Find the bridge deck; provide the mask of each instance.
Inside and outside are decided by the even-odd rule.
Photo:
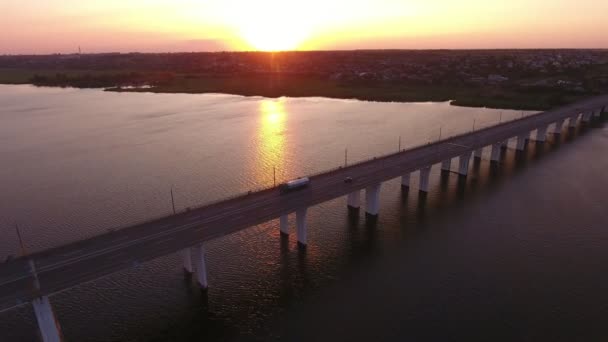
[[[367,161],[311,177],[310,188],[281,196],[276,188],[253,193],[195,209],[191,211],[133,226],[30,255],[35,263],[41,287],[41,294],[51,294],[132,266],[170,253],[271,220],[304,206],[312,206],[347,194],[353,191],[398,177],[404,174],[518,135],[584,111],[596,110],[608,103],[608,96],[601,96],[563,107],[450,138],[434,143]],[[27,260],[23,258],[0,264],[0,311],[30,301],[34,295],[32,291],[33,284]],[[343,181],[347,176],[353,178],[354,182],[348,185]]]

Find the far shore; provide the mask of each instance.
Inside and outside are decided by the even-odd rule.
[[[556,89],[537,89],[525,91],[507,88],[424,84],[420,85],[404,84],[393,82],[352,82],[348,83],[307,75],[280,74],[242,75],[174,74],[164,73],[132,73],[105,71],[71,71],[59,73],[52,70],[34,70],[0,69],[0,84],[31,84],[39,86],[71,87],[80,88],[103,88],[108,91],[123,92],[182,93],[192,94],[211,93],[221,93],[248,96],[259,96],[271,98],[286,97],[320,97],[381,102],[443,102],[450,101],[453,106],[540,111],[564,105],[597,94],[571,93]]]

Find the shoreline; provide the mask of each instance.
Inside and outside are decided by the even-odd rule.
[[[449,102],[451,106],[513,110],[542,111],[565,105],[596,94],[588,93],[572,93],[557,89],[521,89],[495,86],[491,87],[423,84],[409,84],[393,82],[343,82],[307,75],[278,74],[268,75],[222,75],[192,74],[118,73],[110,71],[91,72],[86,70],[72,71],[60,74],[50,70],[11,70],[3,75],[7,70],[0,70],[0,84],[30,84],[34,86],[69,87],[80,89],[88,89],[93,88],[111,92],[134,92],[184,94],[203,94],[214,93],[244,96],[258,96],[270,98],[290,97],[294,98],[311,97],[321,97],[333,99],[349,99],[373,102],[392,102],[405,103],[428,102]]]
[[[525,100],[520,102],[515,99],[501,99],[497,100],[488,98],[476,98],[475,94],[463,94],[454,96],[444,95],[424,95],[417,92],[400,96],[383,95],[379,96],[369,95],[353,95],[348,92],[342,95],[338,95],[329,93],[313,92],[307,93],[297,93],[274,91],[270,92],[258,91],[224,91],[220,90],[202,91],[183,89],[165,89],[161,87],[155,87],[143,89],[127,89],[116,87],[104,88],[104,91],[122,93],[181,94],[223,94],[250,97],[262,97],[272,99],[284,97],[297,98],[316,97],[343,100],[352,100],[383,103],[427,103],[448,102],[452,106],[460,107],[534,111],[545,111],[561,105],[568,104],[593,95],[580,96],[562,104],[551,106],[539,103],[535,105]],[[429,94],[434,91],[428,90]]]
[[[80,89],[84,90],[89,89],[94,89],[107,92],[122,93],[138,93],[161,94],[188,94],[192,95],[201,94],[218,94],[248,97],[262,97],[270,99],[277,99],[282,97],[297,98],[309,98],[314,97],[341,100],[351,100],[382,103],[434,103],[447,102],[452,106],[468,108],[481,108],[511,110],[540,111],[548,110],[554,107],[531,107],[524,104],[520,104],[512,103],[503,105],[499,105],[490,101],[477,101],[461,99],[430,97],[409,97],[406,99],[392,98],[378,98],[371,96],[360,96],[352,97],[317,94],[304,95],[284,94],[267,94],[251,92],[252,93],[242,93],[223,91],[190,91],[184,90],[168,91],[160,90],[153,88],[138,88],[128,89],[116,87],[86,87],[70,86],[48,85],[39,85],[32,83],[0,83],[0,85],[29,85],[35,87],[60,88],[65,88]]]
[[[465,102],[458,100],[451,99],[441,100],[427,100],[423,99],[415,100],[380,100],[372,98],[360,97],[338,97],[322,95],[274,95],[250,94],[246,94],[222,92],[189,92],[177,91],[173,92],[161,91],[157,91],[153,88],[143,89],[118,89],[118,87],[113,87],[109,88],[97,88],[107,92],[123,93],[137,93],[160,94],[186,94],[190,95],[205,94],[216,94],[249,97],[261,97],[271,99],[278,99],[283,97],[290,98],[321,98],[337,100],[348,100],[369,102],[382,103],[441,103],[446,102],[452,106],[468,108],[483,108],[509,110],[524,110],[529,111],[544,110],[542,109],[516,108],[508,108],[497,106],[490,106],[472,103],[469,105]],[[82,88],[74,88],[77,89],[84,89]],[[29,85],[36,86],[34,84]]]

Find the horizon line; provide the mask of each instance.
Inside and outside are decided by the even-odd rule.
[[[218,53],[290,53],[329,52],[346,52],[369,51],[430,51],[520,51],[551,51],[560,50],[564,51],[581,50],[586,50],[601,51],[608,50],[608,47],[551,47],[544,47],[540,48],[430,48],[426,49],[406,48],[391,48],[383,49],[379,48],[345,49],[296,50],[279,50],[275,51],[263,50],[225,50],[191,51],[150,51],[146,52],[136,51],[123,52],[119,51],[95,52],[77,52],[29,53],[0,53],[1,57],[10,56],[46,56],[69,55],[93,55],[116,54],[122,54],[126,55],[131,54],[190,54],[205,53],[209,54]]]

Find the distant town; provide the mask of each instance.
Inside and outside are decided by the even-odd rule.
[[[608,92],[608,50],[358,50],[352,51],[268,52],[166,53],[148,54],[136,53],[76,54],[0,56],[0,83],[89,88],[102,88],[115,91],[137,91],[203,93],[214,92],[275,97],[284,96],[320,96],[378,101],[452,101],[455,105],[526,109],[546,109],[572,102],[584,97]]]

